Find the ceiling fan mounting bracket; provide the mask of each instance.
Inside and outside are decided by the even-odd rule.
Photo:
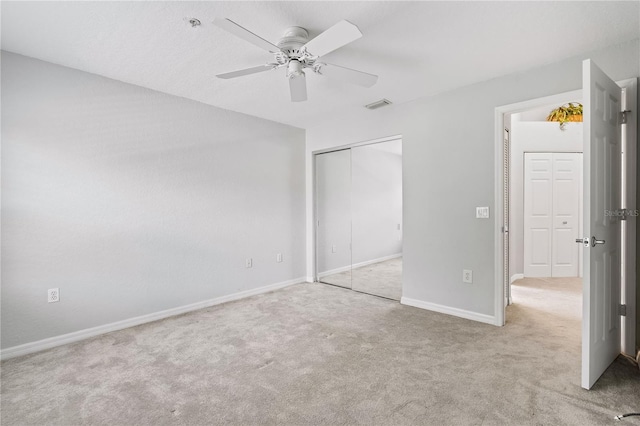
[[[276,46],[283,51],[296,50],[300,49],[303,45],[307,43],[308,39],[308,33],[306,29],[299,27],[294,26],[286,29],[281,39],[277,42]]]
[[[283,52],[277,52],[274,54],[275,62],[276,62],[280,65],[284,65],[288,64],[289,60],[290,60],[287,54]]]
[[[324,64],[320,62],[315,63],[315,61],[311,68],[316,73],[322,75],[321,69]]]

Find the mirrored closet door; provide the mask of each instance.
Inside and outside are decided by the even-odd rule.
[[[316,183],[316,221],[317,231],[316,235],[317,247],[316,251],[317,279],[322,282],[351,289],[351,150],[347,149],[315,155]]]
[[[400,139],[355,147],[316,155],[316,227],[317,281],[340,286],[366,293],[400,301],[402,293],[402,144]]]
[[[402,292],[402,144],[400,140],[354,147],[351,154],[352,166],[352,289],[400,301]]]

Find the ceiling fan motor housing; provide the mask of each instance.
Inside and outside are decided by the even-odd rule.
[[[283,36],[276,45],[282,51],[275,54],[275,59],[278,64],[282,65],[288,65],[287,76],[291,78],[292,76],[303,75],[302,68],[313,68],[317,57],[302,48],[308,41],[308,34],[307,30],[301,27],[288,27],[285,31]]]
[[[277,46],[283,51],[287,53],[293,53],[301,48],[308,40],[308,33],[306,29],[299,27],[294,26],[286,29],[284,33],[282,38],[278,41]]]

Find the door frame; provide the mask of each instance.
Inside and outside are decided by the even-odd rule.
[[[494,290],[495,324],[502,327],[505,323],[506,298],[505,283],[509,283],[509,277],[505,267],[504,229],[508,229],[508,223],[505,223],[504,206],[505,199],[504,194],[505,152],[505,143],[511,143],[511,138],[505,138],[504,115],[508,113],[517,113],[555,103],[563,103],[569,98],[582,98],[582,89],[495,107],[494,150],[494,216]],[[637,187],[637,143],[628,143],[637,141],[637,98],[638,78],[632,78],[615,82],[622,88],[627,109],[633,110],[627,116],[627,124],[624,128],[623,135],[625,150],[625,163],[623,167],[625,175],[626,185],[623,197],[626,201],[626,208],[632,210],[637,209],[636,195]],[[624,235],[625,267],[624,272],[626,285],[622,286],[623,301],[627,306],[627,315],[628,321],[622,321],[622,352],[635,355],[636,343],[635,319],[636,313],[636,266],[637,261],[636,250],[636,219],[630,218],[626,221]],[[630,326],[625,327],[625,322]]]

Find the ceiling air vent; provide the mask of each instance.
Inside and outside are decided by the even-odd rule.
[[[386,99],[382,99],[364,106],[366,107],[365,108],[372,110],[380,108],[391,104],[392,102]]]

